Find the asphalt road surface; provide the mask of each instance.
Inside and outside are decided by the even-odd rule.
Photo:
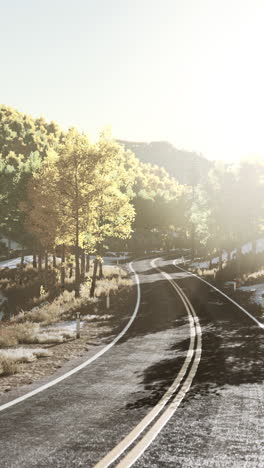
[[[157,467],[226,467],[256,468],[264,466],[263,377],[263,330],[256,323],[207,285],[177,269],[172,264],[172,259],[167,258],[158,261],[142,260],[132,264],[139,275],[141,286],[141,301],[137,316],[123,337],[109,350],[88,366],[54,386],[0,412],[0,464],[2,468],[45,467],[106,467],[109,460],[114,462],[110,466]],[[125,310],[123,320],[130,319]]]

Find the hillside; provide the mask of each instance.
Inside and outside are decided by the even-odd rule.
[[[194,178],[199,179],[203,178],[208,172],[211,166],[211,162],[201,155],[196,153],[178,149],[168,142],[164,141],[160,141],[147,143],[143,142],[133,142],[121,140],[117,141],[127,149],[130,149],[142,162],[147,163],[155,164],[164,168],[181,183],[185,183],[190,184]]]

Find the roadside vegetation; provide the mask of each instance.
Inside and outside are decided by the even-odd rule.
[[[217,163],[211,168],[205,181],[201,181],[193,186],[193,201],[190,216],[193,228],[193,245],[192,258],[196,250],[203,252],[203,258],[209,257],[211,261],[214,257],[218,258],[217,265],[218,275],[241,277],[245,274],[256,272],[264,266],[263,252],[264,247],[258,248],[257,244],[259,239],[263,237],[264,227],[264,161],[260,158],[251,158],[233,166]],[[248,246],[247,251],[242,252],[244,245]],[[211,263],[209,271],[214,267]],[[221,271],[225,269],[225,274]]]
[[[9,107],[0,105],[0,235],[21,245],[19,265],[15,269],[0,268],[0,294],[6,301],[4,319],[0,328],[0,345],[1,349],[29,345],[61,343],[72,338],[66,331],[49,328],[60,322],[71,321],[79,311],[83,318],[97,314],[107,295],[129,289],[132,281],[123,272],[104,267],[103,258],[111,251],[128,252],[133,257],[152,250],[189,249],[193,271],[215,281],[232,281],[236,279],[242,284],[264,283],[264,252],[257,244],[264,232],[264,161],[255,157],[235,165],[210,163],[205,171],[198,158],[184,183],[180,183],[161,167],[140,162],[133,153],[113,139],[108,131],[103,131],[96,143],[91,142],[88,136],[72,128],[65,132],[54,122],[47,122],[42,118],[34,119]],[[3,258],[12,257],[12,251],[0,242],[0,254]],[[24,263],[25,254],[31,254],[33,259],[31,266]],[[0,359],[11,360],[16,370],[15,359],[4,354]],[[250,243],[252,247],[243,253],[243,246]]]
[[[90,324],[91,320],[106,319],[110,316],[111,309],[106,309],[106,298],[109,294],[111,304],[114,299],[115,295],[129,295],[133,282],[129,277],[127,271],[117,266],[106,266],[103,278],[97,280],[94,296],[90,296],[90,285],[91,279],[88,273],[80,289],[80,295],[76,299],[74,290],[71,291],[65,290],[49,303],[46,299],[41,307],[37,306],[30,310],[22,310],[18,313],[14,315],[8,320],[2,321],[0,327],[0,375],[5,376],[10,375],[19,371],[19,364],[23,362],[31,362],[40,357],[48,357],[52,354],[44,348],[32,348],[32,345],[40,345],[44,346],[60,344],[72,340],[76,339],[75,325],[76,313],[80,313],[83,326]],[[30,349],[24,347],[30,345]]]
[[[211,264],[203,258],[197,259],[195,263],[190,265],[190,270],[211,280],[215,280],[221,282],[236,280],[241,283],[245,284],[264,283],[264,271],[263,267],[264,263],[264,251],[257,254],[251,251],[244,254],[242,253],[240,257],[240,274],[238,274],[237,265],[237,259],[233,258],[229,260],[223,260],[220,269],[219,264],[219,258],[216,257],[213,264]],[[205,262],[208,266],[203,266]]]

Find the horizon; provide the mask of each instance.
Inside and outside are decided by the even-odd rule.
[[[247,154],[245,153],[239,157],[232,159],[227,158],[223,159],[215,157],[206,155],[196,149],[192,149],[183,147],[179,147],[176,143],[165,139],[152,139],[154,140],[140,139],[136,140],[131,138],[121,138],[116,136],[112,133],[113,138],[117,141],[123,142],[134,143],[150,144],[157,143],[164,143],[171,145],[176,150],[180,152],[193,153],[200,157],[207,159],[208,161],[215,162],[221,161],[227,164],[234,164],[238,163],[243,160],[255,157],[262,159],[264,159],[264,154],[256,153]],[[112,127],[108,126],[103,127],[96,132],[92,133],[82,128],[81,129],[73,124],[73,125],[66,126],[55,120],[56,119],[48,118],[42,114],[33,114],[13,107],[8,104],[1,103],[2,106],[11,107],[17,111],[22,113],[27,114],[34,118],[38,118],[43,117],[47,122],[55,121],[64,131],[68,131],[71,126],[85,133],[92,141],[96,141],[98,139],[100,131],[107,127]],[[160,165],[162,166],[162,160]]]

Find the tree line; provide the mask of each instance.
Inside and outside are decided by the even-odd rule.
[[[241,161],[237,164],[229,165],[219,162],[215,163],[204,181],[195,187],[194,199],[190,212],[190,219],[194,226],[196,240],[196,244],[205,246],[206,251],[219,257],[219,269],[222,270],[223,258],[223,252],[227,252],[227,260],[231,260],[231,254],[235,251],[237,274],[240,274],[242,246],[250,241],[252,245],[252,254],[256,256],[256,240],[263,236],[264,220],[264,159],[257,157],[251,157]]]
[[[61,284],[64,285],[67,256],[73,254],[75,262],[75,290],[78,297],[81,282],[85,274],[90,253],[96,254],[91,291],[93,295],[97,271],[102,269],[101,258],[106,249],[118,246],[118,250],[142,248],[142,232],[147,244],[152,232],[157,245],[160,241],[160,230],[166,231],[165,224],[169,222],[164,213],[171,202],[179,203],[185,189],[163,169],[149,164],[142,164],[133,154],[115,141],[107,131],[102,132],[97,142],[93,144],[87,136],[72,128],[65,133],[54,122],[48,123],[42,118],[34,119],[9,107],[0,106],[0,182],[1,186],[0,201],[0,232],[7,237],[15,240],[33,253],[33,264],[41,269],[43,260],[46,269],[48,265],[48,255],[53,254],[53,265],[56,266],[56,253],[61,257]]]
[[[107,249],[132,251],[139,254],[150,249],[168,249],[176,247],[193,247],[193,253],[201,248],[210,255],[220,254],[225,250],[230,253],[236,247],[238,264],[242,244],[250,240],[254,243],[263,231],[264,160],[254,158],[236,165],[227,165],[223,163],[214,163],[208,173],[202,174],[202,167],[192,167],[188,183],[181,184],[161,167],[140,162],[131,151],[115,141],[107,131],[102,132],[97,142],[93,144],[86,135],[72,128],[65,132],[54,122],[47,123],[42,117],[36,119],[6,106],[0,106],[0,234],[18,242],[33,253],[34,265],[42,268],[42,261],[47,268],[49,255],[53,255],[53,264],[56,265],[56,255],[61,256],[61,284],[65,282],[65,265],[70,264],[69,255],[74,255],[75,288],[77,297],[89,260],[89,255],[93,254],[100,259]],[[97,272],[102,273],[100,260],[96,260],[94,264],[92,293]]]

